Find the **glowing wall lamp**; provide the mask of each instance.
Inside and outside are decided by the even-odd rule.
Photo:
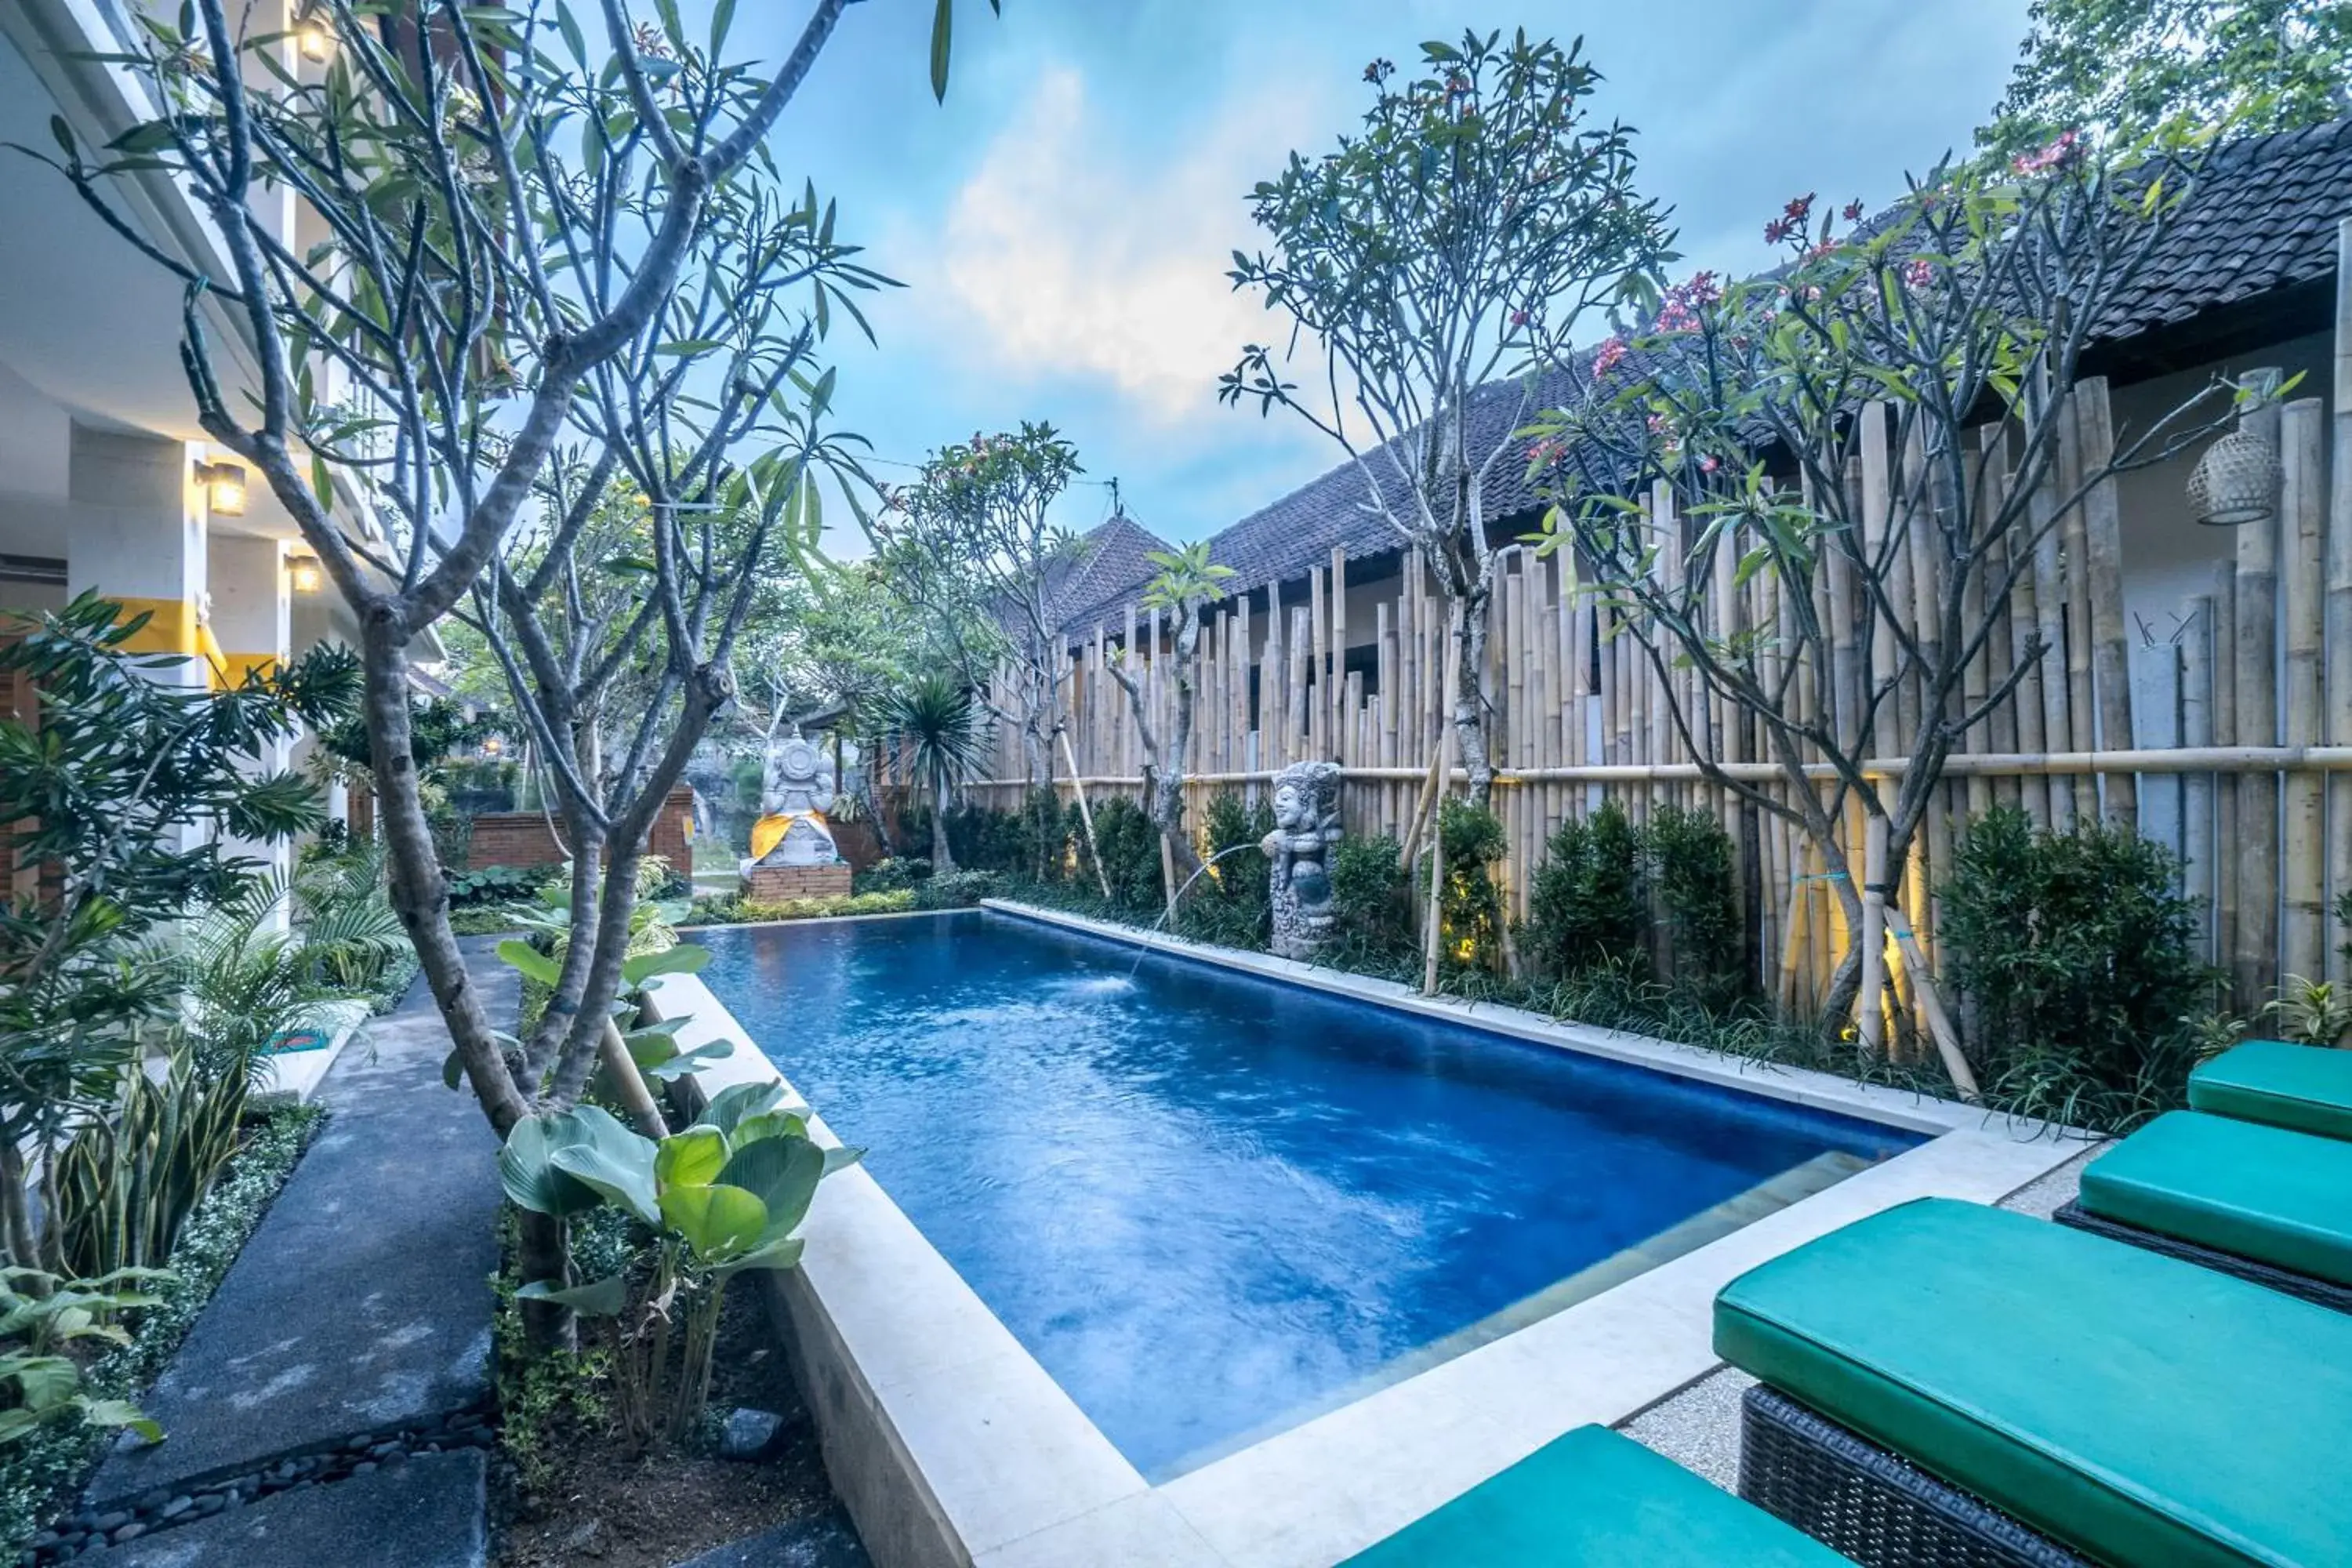
[[[303,58],[313,63],[323,64],[331,58],[336,49],[337,40],[325,6],[313,4],[305,5],[296,15],[294,29],[297,48]]]
[[[320,561],[313,554],[290,555],[288,562],[290,585],[295,593],[310,594],[319,592],[324,586],[324,575]]]
[[[219,515],[232,517],[244,515],[247,508],[247,471],[243,466],[229,461],[197,465],[196,479],[205,488],[208,510]]]

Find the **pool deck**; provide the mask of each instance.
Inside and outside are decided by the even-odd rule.
[[[2083,1141],[1966,1106],[1483,1004],[1426,999],[1396,984],[1162,937],[1031,907],[991,901],[991,910],[1392,1007],[1930,1134],[1928,1142],[1550,1315],[1155,1487],[1109,1443],[861,1166],[826,1181],[805,1223],[803,1268],[772,1279],[772,1304],[790,1320],[795,1364],[816,1415],[832,1475],[879,1568],[1328,1568],[1580,1424],[1623,1422],[1715,1373],[1710,1306],[1718,1289],[1749,1268],[1866,1215],[1925,1195],[1999,1203],[2084,1152]],[[656,1010],[687,1018],[681,1047],[730,1039],[736,1052],[697,1075],[701,1092],[782,1075],[698,978],[669,975],[657,982]]]

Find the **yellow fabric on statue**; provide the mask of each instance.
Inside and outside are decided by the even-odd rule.
[[[784,837],[793,817],[789,814],[762,816],[754,825],[750,838],[751,858],[755,861],[762,859]]]

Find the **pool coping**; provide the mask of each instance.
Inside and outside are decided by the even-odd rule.
[[[1483,1005],[1429,1002],[1400,985],[1166,938],[1001,900],[983,907],[1412,1012],[1929,1133],[1928,1142],[1571,1307],[1154,1487],[1119,1453],[861,1166],[825,1182],[802,1230],[807,1245],[799,1270],[762,1277],[782,1320],[835,1482],[879,1568],[1329,1568],[1580,1424],[1619,1424],[1716,1369],[1710,1312],[1716,1290],[1748,1268],[1870,1213],[1926,1194],[1994,1203],[2084,1152],[2084,1142],[1960,1105]],[[789,1081],[700,978],[672,974],[650,988],[658,1015],[687,1017],[681,1047],[729,1039],[734,1054],[697,1072],[691,1093],[709,1095],[734,1082]],[[811,1131],[824,1143],[838,1142],[814,1115]]]

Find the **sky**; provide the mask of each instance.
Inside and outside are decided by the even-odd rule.
[[[2026,0],[1622,0],[1608,5],[1444,0],[1005,0],[999,18],[979,0],[958,0],[952,78],[945,105],[933,102],[928,78],[929,0],[872,0],[852,6],[771,142],[781,167],[839,201],[838,233],[868,247],[867,261],[907,286],[871,300],[877,347],[835,322],[839,422],[872,441],[880,476],[899,479],[937,446],[1040,419],[1074,440],[1087,475],[1059,504],[1057,521],[1082,530],[1108,514],[1113,478],[1128,514],[1169,540],[1213,533],[1334,465],[1339,450],[1293,414],[1221,406],[1215,383],[1248,342],[1278,341],[1282,323],[1226,279],[1232,250],[1257,248],[1245,194],[1296,151],[1318,153],[1356,125],[1369,100],[1361,71],[1377,56],[1410,68],[1424,38],[1457,39],[1467,26],[1575,37],[1605,76],[1593,107],[1635,128],[1642,188],[1672,206],[1685,257],[1675,270],[1745,271],[1769,262],[1760,228],[1792,195],[1885,202],[1947,150],[1961,149],[2002,90],[2024,30]],[[776,58],[806,14],[801,0],[754,0],[739,7],[730,52]],[[835,532],[836,552],[859,553],[856,539]]]

